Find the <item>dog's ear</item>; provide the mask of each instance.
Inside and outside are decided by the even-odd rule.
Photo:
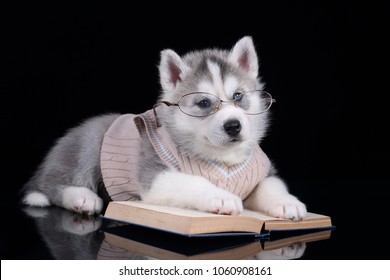
[[[246,71],[255,79],[258,75],[258,60],[255,48],[253,42],[252,38],[250,36],[246,36],[239,40],[235,45],[230,52],[229,57],[230,62]]]
[[[161,52],[161,58],[159,68],[160,78],[160,82],[162,87],[164,91],[171,91],[176,87],[177,83],[181,81],[184,74],[188,68],[188,67],[182,60],[178,54],[172,50],[166,49]]]

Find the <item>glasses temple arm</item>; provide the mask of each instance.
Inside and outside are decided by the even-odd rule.
[[[162,104],[164,104],[168,106],[179,106],[179,104],[175,103],[171,103],[167,101],[161,101],[159,102],[154,105],[153,106],[153,111],[157,125],[157,127],[160,127],[161,126],[158,120],[157,116],[156,107],[157,107]]]

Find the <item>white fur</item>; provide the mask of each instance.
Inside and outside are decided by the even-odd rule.
[[[206,179],[201,177],[170,171],[166,171],[157,176],[152,185],[150,190],[143,195],[142,200],[148,203],[196,209],[203,211],[221,214],[237,215],[243,211],[243,207],[241,199],[237,196],[214,185]]]
[[[200,92],[204,92],[214,94],[214,89],[212,84],[208,81],[202,81],[197,85],[198,89],[197,91]]]
[[[286,218],[294,220],[301,220],[307,213],[305,205],[301,202],[294,196],[289,193],[285,184],[279,177],[272,176],[265,179],[252,193],[244,202],[245,207],[251,209],[264,212],[270,215],[275,217]]]
[[[91,215],[95,213],[100,213],[103,207],[103,202],[101,198],[95,193],[89,189],[84,187],[68,186],[64,189],[63,196],[63,204],[66,209],[81,213],[83,213]]]
[[[236,91],[239,90],[239,85],[237,79],[233,76],[227,76],[225,79],[224,86],[225,98],[231,98]]]
[[[23,200],[24,203],[30,206],[37,207],[46,207],[50,205],[49,199],[48,198],[45,194],[38,192],[31,192],[26,195]]]
[[[223,95],[225,94],[224,89],[224,85],[222,80],[220,68],[217,64],[210,61],[207,61],[207,65],[210,72],[212,76],[213,86],[213,92],[211,93],[216,93],[217,96]]]
[[[213,84],[208,81],[203,81],[198,84],[198,92],[204,92],[213,94],[217,96],[222,100],[231,100],[233,93],[239,90],[239,85],[237,80],[234,76],[230,76],[226,77],[223,85],[220,75],[220,69],[216,64],[209,62],[209,68],[216,68],[209,71],[213,71]],[[219,82],[215,82],[214,79],[220,80]]]

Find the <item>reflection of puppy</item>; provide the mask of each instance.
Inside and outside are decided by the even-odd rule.
[[[277,260],[298,259],[302,257],[306,249],[306,243],[304,242],[299,242],[295,243],[285,247],[272,250],[263,251],[254,256],[254,259],[267,260]]]
[[[33,217],[39,219],[46,219],[48,222],[55,218],[54,226],[57,230],[71,233],[80,236],[90,233],[99,229],[102,223],[101,220],[90,216],[82,215],[74,212],[70,212],[60,208],[54,207],[49,209],[47,208],[35,208],[29,207],[24,209],[24,211],[28,216]]]
[[[59,207],[37,208],[28,207],[23,210],[27,215],[35,220],[39,232],[43,240],[49,249],[53,258],[66,260],[77,259],[150,259],[149,257],[141,255],[111,246],[104,239],[104,233],[99,231],[102,224],[102,220],[91,216],[82,215],[78,213],[69,211]]]
[[[306,206],[288,192],[284,182],[277,177],[270,161],[257,144],[264,136],[268,126],[268,110],[274,100],[264,89],[258,74],[258,62],[256,52],[251,37],[244,37],[230,50],[211,49],[191,52],[181,57],[172,50],[163,50],[159,67],[162,93],[156,107],[140,115],[122,115],[112,114],[95,117],[71,130],[57,142],[25,189],[24,203],[31,206],[47,206],[53,204],[81,213],[93,214],[102,211],[103,201],[97,194],[107,190],[110,199],[117,200],[141,199],[150,203],[191,208],[222,214],[239,214],[245,207],[255,210],[263,211],[273,216],[298,220],[306,215]]]
[[[64,209],[56,207],[44,208],[30,208],[24,209],[26,214],[34,219],[40,234],[55,259],[96,259],[97,253],[100,247],[104,234],[98,231],[101,225],[101,220],[90,216],[81,215],[77,213],[68,211]]]
[[[58,207],[40,208],[33,208],[29,207],[24,209],[26,214],[34,219],[40,234],[43,240],[50,251],[53,258],[58,259],[129,259],[137,260],[148,259],[153,259],[152,257],[138,253],[136,246],[133,250],[127,250],[113,245],[105,240],[105,233],[99,230],[102,224],[102,220],[91,216],[81,215]],[[286,247],[267,251],[263,251],[247,259],[260,259],[264,260],[283,259],[296,259],[301,257],[305,250],[306,246],[304,242],[298,242]],[[233,254],[230,258],[234,259]]]

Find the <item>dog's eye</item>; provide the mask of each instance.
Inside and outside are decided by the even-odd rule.
[[[237,92],[233,94],[233,100],[238,102],[242,100],[243,96],[243,93]]]
[[[211,106],[211,102],[210,99],[205,99],[207,98],[203,99],[196,103],[196,104],[199,108],[204,109],[209,108]]]

